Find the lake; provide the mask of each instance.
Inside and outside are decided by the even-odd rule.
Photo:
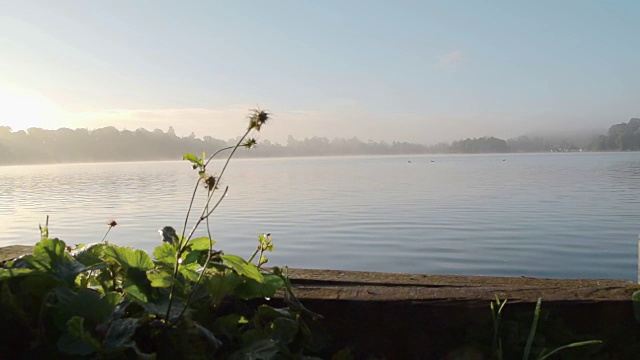
[[[453,155],[252,159],[233,160],[222,180],[221,187],[229,186],[228,194],[213,215],[210,224],[217,248],[246,258],[255,250],[259,233],[272,233],[276,250],[269,256],[271,265],[294,267],[417,273],[552,277],[557,278],[611,278],[637,280],[637,243],[640,230],[640,153],[550,153],[545,154]],[[150,252],[161,241],[158,229],[170,224],[180,232],[197,176],[186,161],[163,162],[75,164],[0,167],[0,246],[15,244],[33,245],[39,238],[38,225],[50,216],[50,235],[71,244],[99,242],[107,229],[107,219],[115,219],[119,224],[109,233],[108,240],[113,243],[141,248]],[[207,193],[200,191],[197,203],[201,206]],[[214,173],[220,170],[221,162],[212,162]]]

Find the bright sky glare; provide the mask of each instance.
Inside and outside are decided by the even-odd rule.
[[[113,125],[120,129],[163,129],[173,126],[179,135],[208,135],[224,139],[235,137],[244,129],[247,109],[259,107],[272,111],[273,119],[260,138],[284,143],[289,134],[297,138],[319,136],[427,143],[490,135],[506,138],[533,131],[596,129],[603,132],[612,124],[640,116],[640,1],[450,1],[120,1],[38,1],[3,1],[0,21],[0,123],[16,130],[34,126],[48,128],[93,128]]]

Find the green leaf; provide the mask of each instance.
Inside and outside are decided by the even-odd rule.
[[[199,274],[197,271],[199,264],[195,263],[184,265],[179,267],[179,273],[182,275],[188,280],[194,282],[198,280]]]
[[[100,348],[100,344],[89,332],[85,331],[83,318],[79,316],[73,316],[67,323],[67,332],[60,337],[57,342],[57,346],[60,351],[69,355],[76,355],[85,356],[95,352],[96,350]]]
[[[548,358],[552,355],[562,350],[569,348],[573,348],[582,346],[591,345],[601,344],[604,343],[600,340],[588,340],[590,341],[586,341],[573,343],[559,347],[548,353],[543,356],[539,356],[539,360],[544,360]]]
[[[31,315],[28,306],[24,304],[24,299],[22,296],[14,294],[10,287],[8,282],[2,282],[0,285],[0,309],[2,309],[2,313],[0,315],[4,320],[11,319],[8,323],[14,324],[18,323],[21,327],[26,329],[31,327],[30,320]]]
[[[235,295],[245,300],[249,299],[262,297],[267,298],[273,297],[277,291],[283,288],[285,284],[281,277],[273,274],[266,274],[264,277],[264,282],[260,283],[251,279],[247,279],[237,286],[235,290]]]
[[[167,288],[176,283],[175,278],[169,273],[165,271],[159,270],[161,271],[157,271],[149,272],[146,274],[151,283],[151,287]]]
[[[281,317],[274,320],[270,327],[273,338],[277,340],[280,344],[288,344],[293,341],[298,333],[298,322],[295,320]]]
[[[176,257],[176,248],[168,243],[164,242],[162,244],[156,247],[153,254],[156,263],[162,267],[168,270],[173,270],[175,265]]]
[[[223,254],[221,257],[224,263],[232,267],[238,274],[254,280],[260,283],[264,283],[264,278],[263,276],[255,265],[247,262],[239,256]]]
[[[280,317],[284,317],[294,319],[295,317],[289,308],[276,308],[266,305],[259,305],[257,313],[253,321],[263,322],[267,322]]]
[[[149,301],[149,297],[151,290],[151,283],[147,277],[145,272],[140,269],[136,268],[130,268],[127,272],[126,276],[123,282],[123,290],[125,291],[126,295],[139,302],[145,303]]]
[[[181,257],[181,264],[183,265],[194,264],[200,259],[201,255],[205,251],[184,251]]]
[[[34,257],[34,262],[42,265],[49,265],[49,269],[51,264],[55,262],[65,258],[66,250],[66,245],[63,241],[56,239],[44,239],[35,245],[33,253]]]
[[[85,270],[85,266],[73,258],[70,254],[66,252],[66,246],[63,241],[56,239],[43,239],[34,248],[33,256],[29,257],[27,260],[34,268],[47,271],[47,273],[71,286],[73,285],[78,274]]]
[[[73,316],[67,323],[67,328],[70,334],[76,337],[80,338],[84,338],[84,320],[82,317],[78,316]]]
[[[523,354],[522,360],[528,360],[536,331],[540,315],[541,303],[542,299],[540,296],[537,301],[536,306],[534,311],[534,315],[529,334]]]
[[[104,255],[114,260],[122,266],[126,270],[133,268],[145,271],[153,269],[154,265],[148,254],[141,250],[136,250],[126,247],[119,247],[111,245],[104,249]]]
[[[139,303],[148,313],[164,318],[166,314],[169,302],[168,300],[168,296],[158,299],[153,302]],[[186,305],[182,300],[178,298],[174,298],[168,320],[172,320],[178,318],[181,314]],[[184,315],[187,319],[189,317],[190,309],[189,311],[188,307]]]
[[[97,291],[88,289],[84,289],[76,293],[70,289],[65,287],[59,287],[54,290],[57,300],[57,308],[61,310],[67,316],[79,316],[93,325],[107,321],[107,320],[114,310],[115,307],[122,298],[120,294],[113,292],[101,297]]]
[[[202,160],[200,159],[195,155],[191,153],[185,153],[183,156],[183,160],[187,160],[198,166],[202,166],[203,164]]]
[[[236,313],[233,313],[228,315],[220,317],[215,320],[213,324],[213,329],[216,334],[220,334],[225,336],[230,339],[232,339],[237,336],[240,327],[248,322],[246,318]]]
[[[232,272],[228,272],[226,273],[222,273],[208,277],[206,283],[208,287],[210,294],[210,300],[212,305],[215,306],[221,303],[224,298],[232,293],[237,286],[241,283],[241,279],[236,273]]]
[[[4,280],[5,279],[16,277],[25,276],[33,272],[35,271],[31,269],[14,269],[10,268],[8,269],[2,268],[0,268],[0,281]]]
[[[215,240],[211,239],[207,237],[198,237],[200,238],[191,239],[188,243],[188,244],[192,250],[206,250],[208,251],[210,247],[211,246],[216,243]]]
[[[102,306],[113,308],[114,308],[122,302],[124,298],[122,294],[117,292],[107,292],[106,294],[102,296],[100,301],[104,304]]]
[[[112,352],[119,351],[135,346],[135,342],[133,338],[135,332],[139,325],[139,319],[135,318],[123,318],[111,322],[107,331],[103,344],[104,350]]]
[[[221,345],[222,347],[222,342],[218,339],[216,337],[211,331],[197,323],[194,322],[193,326],[194,325],[197,331],[198,335],[205,339],[207,343],[217,350]]]
[[[88,267],[94,265],[102,263],[103,261],[101,257],[102,253],[108,244],[102,243],[94,243],[82,247],[72,251],[71,256],[84,265]]]
[[[209,247],[216,243],[216,241],[207,237],[201,237],[189,240],[189,245],[191,248],[191,250],[209,250]]]

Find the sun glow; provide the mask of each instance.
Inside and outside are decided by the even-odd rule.
[[[37,92],[32,90],[10,85],[0,84],[0,126],[7,126],[11,127],[13,131],[21,130],[25,130],[31,127],[36,127],[48,129],[55,129],[59,124],[58,120],[61,114],[60,110],[53,101]]]

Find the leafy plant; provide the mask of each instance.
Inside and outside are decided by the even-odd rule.
[[[501,329],[502,312],[508,300],[501,301],[496,294],[496,301],[491,303],[490,305],[494,327],[492,346],[492,354],[496,359],[501,360],[504,358],[504,350],[500,331]],[[538,298],[534,312],[533,319],[527,338],[526,344],[522,354],[522,359],[527,360],[531,359],[531,354],[540,317],[542,298]],[[551,350],[545,348],[541,348],[536,359],[541,360],[547,359],[561,350],[589,345],[602,344],[601,340],[589,340],[587,341],[576,342],[561,346]]]
[[[226,194],[226,188],[213,205],[212,200],[231,158],[239,147],[252,147],[256,141],[248,138],[251,132],[260,130],[270,117],[265,111],[255,110],[250,117],[248,129],[235,146],[222,149],[207,159],[203,151],[201,158],[190,153],[183,155],[199,173],[180,235],[172,226],[161,228],[162,242],[155,249],[152,257],[144,251],[110,244],[105,238],[117,224],[114,219],[108,222],[108,229],[101,242],[88,245],[80,245],[71,251],[63,241],[49,236],[48,222],[41,230],[41,238],[31,254],[6,263],[0,270],[0,321],[14,332],[2,339],[5,349],[12,348],[14,355],[26,358],[46,357],[172,359],[177,358],[210,359],[246,359],[299,358],[312,344],[311,331],[305,323],[306,318],[320,316],[309,311],[295,298],[284,269],[274,267],[269,271],[261,267],[268,261],[264,253],[274,250],[270,234],[258,236],[259,246],[247,262],[242,257],[215,251],[208,220]],[[203,182],[208,197],[197,219],[190,219],[194,201]],[[215,176],[209,172],[208,165],[215,156],[226,150],[230,152],[219,174]],[[266,300],[280,292],[289,307],[279,308],[268,305]],[[196,230],[204,223],[208,237],[195,237]],[[186,232],[190,220],[195,221],[190,231]]]

